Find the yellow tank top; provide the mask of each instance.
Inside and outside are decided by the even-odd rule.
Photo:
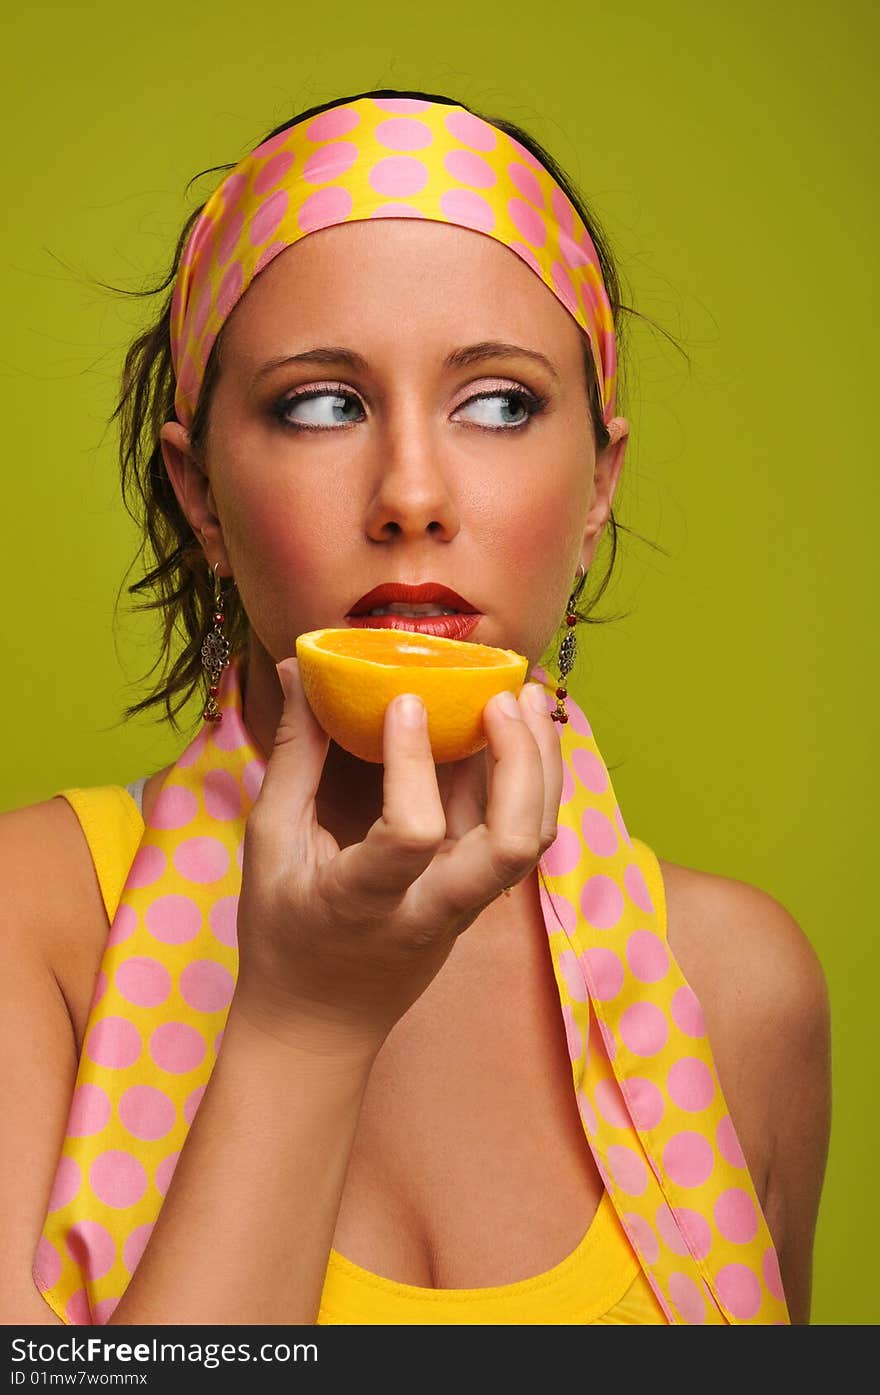
[[[519,1324],[667,1324],[667,1320],[629,1242],[606,1190],[595,1214],[577,1248],[550,1270],[524,1280],[495,1287],[468,1289],[435,1289],[399,1283],[369,1271],[331,1249],[317,1322],[321,1325],[358,1324],[398,1325],[409,1324]],[[143,831],[143,820],[132,793],[120,786],[64,790],[63,794],[76,811],[91,852],[109,920],[112,924],[120,895]],[[655,853],[634,837],[632,847],[660,914],[664,938],[666,926],[662,878]],[[71,1315],[44,1289],[44,1295],[62,1321],[71,1322]]]

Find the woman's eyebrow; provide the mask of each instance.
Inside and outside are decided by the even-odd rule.
[[[493,357],[519,357],[538,363],[546,369],[555,380],[559,382],[559,373],[553,362],[541,352],[503,341],[484,341],[460,348],[448,355],[443,365],[445,369],[468,367]],[[356,351],[340,346],[326,346],[313,348],[294,355],[285,355],[272,358],[263,364],[252,377],[253,386],[278,367],[293,364],[303,364],[327,366],[342,364],[353,370],[365,372],[370,369],[366,359]]]

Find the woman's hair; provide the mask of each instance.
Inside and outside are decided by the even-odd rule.
[[[124,362],[119,400],[109,422],[120,419],[120,456],[122,496],[129,513],[142,530],[142,540],[134,563],[147,564],[142,577],[127,588],[130,595],[148,594],[134,609],[162,611],[161,649],[147,676],[162,664],[162,674],[147,697],[124,709],[125,719],[163,703],[166,717],[178,731],[177,715],[204,679],[200,648],[214,610],[213,582],[202,550],[180,506],[165,468],[160,439],[160,426],[175,417],[175,382],[169,330],[172,295],[179,264],[192,227],[202,210],[202,204],[189,215],[181,231],[168,273],[161,283],[138,292],[99,283],[115,293],[143,297],[168,292],[157,320],[130,344]],[[625,376],[622,314],[640,315],[621,301],[620,276],[605,237],[581,195],[555,160],[533,137],[512,122],[485,114],[454,98],[421,92],[379,89],[342,97],[310,108],[264,135],[254,146],[329,109],[365,97],[408,97],[461,106],[518,140],[547,169],[576,208],[594,243],[614,318],[618,357],[618,400]],[[196,453],[204,446],[213,393],[219,374],[223,335],[222,328],[211,348],[190,430],[191,445]],[[623,618],[619,615],[598,617],[591,614],[610,582],[618,550],[618,530],[633,532],[612,515],[608,527],[611,554],[598,586],[579,602],[577,613],[582,622],[597,624]],[[587,335],[582,332],[583,358],[588,398],[597,454],[611,440],[603,419],[594,365]],[[248,621],[234,585],[224,595],[225,630],[233,657],[247,647]],[[234,169],[236,162],[203,170],[192,179]],[[184,640],[176,655],[175,632]]]

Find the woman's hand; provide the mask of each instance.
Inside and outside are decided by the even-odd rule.
[[[435,767],[422,703],[416,698],[417,723],[407,723],[400,697],[390,704],[385,714],[383,811],[362,842],[343,849],[317,821],[316,798],[330,741],[305,700],[296,658],[278,665],[286,698],[261,791],[247,821],[238,917],[239,975],[235,998],[236,1008],[274,1033],[290,1034],[323,1050],[376,1052],[392,1027],[426,988],[446,960],[458,935],[507,887],[527,876],[555,838],[563,772],[559,738],[540,685],[527,683],[509,716],[496,696],[482,713],[489,747],[462,761]]]

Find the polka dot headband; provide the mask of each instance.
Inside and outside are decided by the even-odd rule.
[[[323,112],[268,139],[241,160],[209,198],[191,232],[178,271],[171,306],[171,350],[176,379],[175,412],[182,425],[191,425],[210,350],[225,320],[253,280],[282,250],[321,228],[376,217],[426,218],[479,231],[508,246],[540,277],[589,337],[606,425],[614,413],[616,354],[613,318],[595,247],[576,209],[547,170],[520,142],[460,106],[408,98],[361,98]]]

